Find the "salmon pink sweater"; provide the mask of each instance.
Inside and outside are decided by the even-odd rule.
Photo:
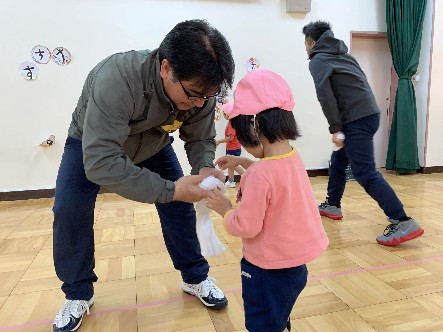
[[[328,243],[328,239],[323,227],[318,209],[304,165],[297,151],[293,150],[287,154],[265,158],[252,164],[241,177],[237,208],[229,211],[224,215],[225,228],[230,235],[242,237],[243,243],[243,257],[251,263],[264,269],[280,269],[298,266],[313,260],[326,250]]]

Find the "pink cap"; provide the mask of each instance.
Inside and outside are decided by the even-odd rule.
[[[239,82],[234,93],[234,106],[231,111],[223,109],[230,119],[239,115],[255,115],[267,109],[276,108],[292,112],[294,107],[294,101],[292,92],[287,82],[279,75],[269,70],[259,68],[251,71],[243,78]]]
[[[222,108],[223,112],[229,116],[230,112],[231,114],[233,109],[234,104],[230,102],[227,103],[222,105]]]

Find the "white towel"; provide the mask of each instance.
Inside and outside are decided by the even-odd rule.
[[[219,255],[225,251],[225,248],[218,238],[214,230],[211,215],[211,210],[206,207],[206,199],[201,201],[197,202],[196,207],[197,218],[196,229],[198,238],[200,243],[201,250],[202,256],[215,256]],[[202,189],[207,190],[211,190],[217,187],[223,192],[225,191],[225,187],[223,183],[219,180],[213,176],[209,176],[202,181],[199,185]]]

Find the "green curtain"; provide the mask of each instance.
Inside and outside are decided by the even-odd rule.
[[[386,169],[393,170],[399,173],[415,173],[420,167],[418,158],[417,137],[417,113],[415,93],[411,78],[416,73],[419,62],[421,44],[423,20],[425,12],[426,0],[386,0],[386,11],[387,31],[388,41],[394,66],[399,78],[390,133],[386,163]]]

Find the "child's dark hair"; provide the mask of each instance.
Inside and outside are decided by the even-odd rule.
[[[315,41],[317,41],[325,31],[330,30],[331,30],[331,26],[329,22],[318,20],[317,21],[309,23],[303,27],[302,32],[305,36],[305,38],[308,37],[312,38]]]
[[[296,140],[300,135],[293,113],[279,108],[273,108],[261,112],[256,115],[256,129],[259,134],[264,136],[271,143],[287,139]],[[259,145],[260,143],[256,134],[251,126],[253,119],[253,115],[239,115],[230,120],[235,131],[240,144],[246,147],[254,147]]]

